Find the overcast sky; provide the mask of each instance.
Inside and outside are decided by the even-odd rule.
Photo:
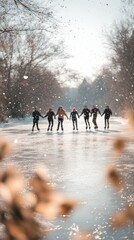
[[[74,56],[68,60],[68,66],[80,72],[83,76],[87,76],[92,77],[96,71],[98,69],[107,61],[106,56],[107,52],[106,47],[106,38],[104,37],[105,31],[109,31],[115,21],[118,22],[121,18],[122,14],[121,7],[121,0],[52,0],[47,2],[50,6],[54,6],[55,10],[56,17],[60,20],[60,28],[61,36],[65,42],[66,49],[70,55]]]

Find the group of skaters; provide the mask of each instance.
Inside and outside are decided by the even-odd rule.
[[[109,121],[110,117],[112,114],[112,112],[108,105],[107,105],[102,114],[101,113],[99,109],[94,104],[93,107],[91,110],[85,105],[80,115],[76,109],[77,108],[73,108],[71,112],[69,118],[66,112],[61,105],[60,107],[59,107],[56,113],[54,112],[52,108],[49,108],[49,109],[45,116],[44,116],[40,113],[36,107],[35,108],[32,114],[33,118],[33,120],[32,133],[34,130],[35,124],[38,131],[39,129],[39,117],[46,118],[47,116],[48,122],[48,126],[47,131],[52,131],[53,129],[54,123],[54,119],[56,119],[56,115],[58,118],[58,120],[57,131],[59,131],[61,127],[62,132],[64,130],[63,125],[64,117],[66,117],[68,119],[72,119],[73,129],[74,130],[78,130],[78,118],[80,118],[83,114],[86,128],[86,130],[91,128],[89,120],[90,117],[92,117],[92,121],[94,125],[94,129],[98,129],[97,120],[97,116],[99,113],[102,117],[104,114],[104,129],[109,129]]]

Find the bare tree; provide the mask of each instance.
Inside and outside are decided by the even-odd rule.
[[[116,25],[114,28],[114,34],[110,34],[109,40],[110,46],[112,50],[112,54],[111,57],[114,69],[114,72],[116,72],[116,77],[117,83],[114,85],[116,86],[115,90],[116,90],[118,86],[118,95],[116,98],[118,99],[121,108],[133,108],[134,104],[134,86],[133,82],[134,72],[134,31],[133,26],[130,21],[126,23],[124,23],[119,26]]]
[[[46,111],[49,107],[53,105],[53,102],[57,101],[59,95],[61,95],[61,89],[54,74],[48,70],[44,69],[39,69],[41,68],[37,67],[31,70],[31,74],[28,76],[23,76],[23,79],[20,81],[16,81],[12,91],[12,97],[11,95],[12,102],[10,111],[12,115],[12,117],[23,117],[27,115],[25,114],[31,114],[31,110],[33,106],[38,106],[38,108],[41,108],[43,112],[47,112]]]
[[[46,105],[44,108],[48,107],[48,104],[55,100],[56,100],[57,86],[60,93],[60,86],[57,81],[56,77],[52,74],[50,70],[47,70],[49,63],[55,59],[64,56],[63,52],[62,45],[55,45],[51,42],[49,38],[45,37],[41,32],[36,35],[33,33],[26,32],[23,36],[19,33],[2,34],[0,42],[1,46],[1,56],[3,64],[1,70],[1,83],[3,87],[3,91],[5,95],[6,101],[5,108],[7,108],[12,116],[17,116],[17,111],[19,115],[24,115],[32,104],[35,105],[38,101],[42,105],[45,100]],[[23,113],[19,113],[19,109],[23,108]],[[48,94],[48,89],[52,91]],[[34,93],[35,98],[32,97]],[[27,76],[28,80],[24,77]],[[31,90],[31,96],[29,95]],[[51,88],[49,87],[51,84]]]
[[[44,99],[46,100],[46,108],[48,103],[52,103],[56,98],[55,92],[57,91],[57,85],[60,92],[60,86],[57,81],[56,76],[47,68],[52,69],[52,65],[56,66],[56,61],[65,58],[63,42],[58,40],[55,31],[57,27],[57,23],[53,16],[52,9],[40,7],[32,1],[30,3],[24,0],[2,0],[0,3],[0,31],[1,35],[0,42],[0,53],[1,63],[0,84],[2,87],[0,94],[3,104],[1,108],[3,112],[8,112],[13,116],[17,116],[17,110],[19,115],[21,115],[25,115],[31,105],[37,103],[37,99],[39,99],[40,106],[45,101],[36,95],[42,96],[43,96],[42,91],[47,88],[47,81],[53,86],[55,86],[56,90],[52,86],[49,96],[44,95]],[[36,89],[39,91],[32,92],[36,97],[36,100],[29,100],[25,95],[29,95],[30,87],[32,89]],[[19,112],[19,108],[24,109],[21,114]],[[23,77],[28,75],[28,81]],[[25,109],[23,106],[23,101],[25,104]],[[34,80],[33,82],[31,79],[31,75]],[[33,75],[37,73],[37,77]],[[43,75],[44,72],[44,79]]]
[[[49,7],[44,7],[40,6],[32,1],[26,2],[28,1],[22,0],[1,0],[0,3],[0,32],[1,34],[5,32],[7,33],[11,32],[22,31],[33,31],[42,30],[48,32],[53,32],[57,27],[57,22],[53,15],[53,10]]]

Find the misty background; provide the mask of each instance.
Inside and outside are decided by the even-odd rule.
[[[117,22],[114,20],[112,25],[103,32],[104,45],[107,53],[105,60],[97,70],[91,75],[87,76],[81,71],[69,67],[68,61],[72,59],[71,52],[69,52],[61,30],[62,24],[65,20],[62,15],[62,11],[58,12],[57,4],[53,1],[44,3],[35,1],[28,3],[24,0],[20,1],[8,0],[1,0],[0,5],[0,110],[1,114],[0,121],[8,121],[8,118],[23,117],[30,115],[34,106],[38,107],[43,114],[50,107],[56,108],[60,105],[64,106],[68,112],[75,106],[80,111],[86,103],[90,109],[94,103],[98,105],[100,109],[104,109],[106,104],[110,105],[114,115],[121,115],[124,111],[133,109],[134,103],[134,30],[133,26],[134,18],[133,12],[134,6],[134,1],[127,0],[118,2],[118,11],[120,11],[120,17]],[[61,10],[68,11],[66,1],[58,1]],[[84,61],[84,54],[83,57],[83,63],[90,67],[91,59]],[[110,1],[105,2],[105,7],[110,8]],[[77,4],[75,10],[74,14],[82,5]],[[93,44],[97,54],[97,45]],[[89,41],[89,48],[93,47]],[[81,48],[84,48],[81,41]],[[88,51],[88,44],[85,49]],[[100,6],[104,4],[100,2]],[[95,30],[94,21],[93,24]]]

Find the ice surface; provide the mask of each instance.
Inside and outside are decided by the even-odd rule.
[[[5,168],[6,164],[10,164],[17,167],[24,175],[27,179],[34,171],[38,165],[46,165],[52,182],[53,182],[55,187],[66,196],[79,200],[80,206],[74,211],[68,219],[57,219],[51,222],[55,227],[50,234],[48,239],[53,240],[57,239],[62,240],[66,240],[70,239],[73,233],[83,230],[92,231],[96,233],[98,237],[97,239],[103,239],[108,240],[113,239],[117,240],[126,239],[130,240],[134,238],[133,228],[131,226],[113,231],[109,228],[109,219],[113,213],[121,208],[134,199],[133,181],[134,177],[133,148],[131,144],[130,145],[125,153],[120,157],[116,157],[112,151],[112,142],[114,137],[118,135],[122,136],[125,132],[124,128],[126,124],[126,121],[118,117],[110,117],[110,130],[104,130],[104,118],[99,116],[98,117],[99,130],[95,131],[90,117],[91,131],[86,131],[83,116],[78,121],[79,131],[73,131],[72,121],[65,119],[64,122],[64,132],[60,131],[57,134],[57,118],[54,122],[53,132],[47,132],[47,119],[40,119],[39,124],[40,128],[40,132],[36,131],[32,134],[31,132],[32,124],[32,118],[28,118],[23,120],[12,120],[8,123],[0,124],[0,135],[2,138],[6,136],[13,143],[14,149],[12,155],[6,159],[1,165],[1,169]],[[125,176],[126,181],[126,185],[120,193],[116,193],[112,187],[106,184],[105,173],[105,169],[108,163],[115,163]]]

